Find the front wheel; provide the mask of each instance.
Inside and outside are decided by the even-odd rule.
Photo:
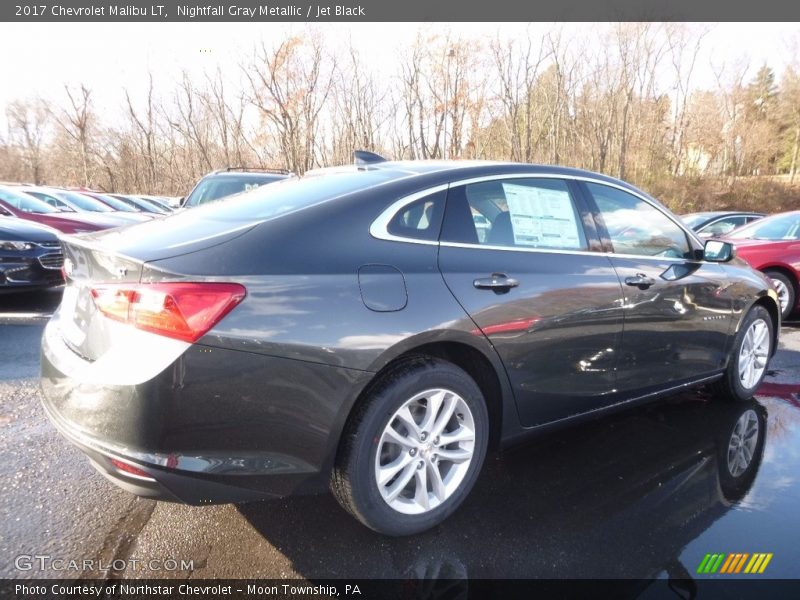
[[[409,535],[429,529],[446,519],[462,502],[474,484],[485,456],[488,440],[489,421],[485,402],[480,389],[466,372],[451,363],[421,356],[403,363],[385,375],[355,412],[349,423],[337,459],[332,482],[332,490],[342,506],[370,529],[389,535]]]
[[[722,379],[715,383],[714,388],[716,394],[726,399],[742,401],[751,398],[761,384],[766,374],[768,362],[772,354],[773,334],[773,322],[767,310],[762,306],[757,305],[753,307],[744,319],[740,328],[736,335],[728,365]]]

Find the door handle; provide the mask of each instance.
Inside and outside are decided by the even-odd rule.
[[[492,277],[475,279],[473,283],[474,287],[478,289],[487,289],[495,291],[497,293],[503,293],[507,292],[512,288],[519,286],[519,281],[509,277],[504,273],[495,272],[490,276]]]
[[[643,290],[648,288],[656,283],[654,279],[650,277],[643,273],[638,273],[634,276],[625,278],[625,284],[629,286],[633,286],[638,287]]]

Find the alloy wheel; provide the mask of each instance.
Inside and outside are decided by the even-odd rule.
[[[403,514],[423,514],[443,504],[459,487],[469,470],[475,448],[475,422],[472,412],[463,398],[453,391],[441,387],[418,393],[408,400],[393,414],[380,437],[375,462],[375,480],[383,500],[393,509]]]
[[[770,278],[776,289],[781,310],[785,315],[789,301],[789,290],[785,282],[779,279],[774,278]]]
[[[735,425],[730,439],[727,454],[727,464],[730,474],[734,477],[738,477],[744,473],[751,464],[759,438],[759,425],[757,415],[753,409],[749,409],[740,416]]]
[[[761,319],[756,319],[749,327],[742,341],[739,356],[739,378],[742,386],[747,390],[753,388],[759,381],[766,369],[770,347],[769,329],[766,323]]]

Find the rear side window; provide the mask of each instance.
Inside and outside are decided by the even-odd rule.
[[[451,189],[448,198],[447,214],[442,239],[447,241],[492,246],[573,250],[584,250],[588,248],[586,239],[577,209],[566,182],[559,179],[502,179],[465,185]]]
[[[598,208],[612,244],[615,253],[648,256],[659,256],[677,258],[691,258],[690,246],[684,231],[666,215],[649,203],[634,195],[613,187],[601,184],[586,183]]]
[[[417,200],[406,206],[394,215],[388,226],[388,232],[393,235],[408,238],[433,241],[438,240],[446,194],[444,190]]]

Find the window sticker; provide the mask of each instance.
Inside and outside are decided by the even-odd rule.
[[[539,246],[575,249],[581,247],[577,220],[568,191],[549,189],[509,183],[502,183],[509,210],[515,244],[522,246]]]

